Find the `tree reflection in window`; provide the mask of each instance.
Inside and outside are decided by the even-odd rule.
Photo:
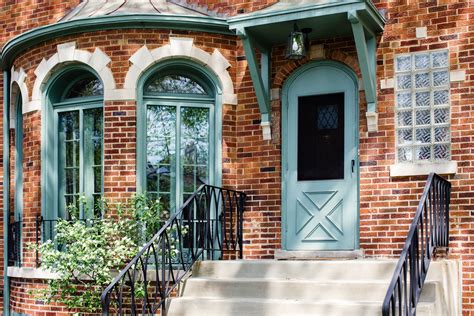
[[[65,97],[66,99],[84,97],[99,96],[103,95],[103,86],[102,82],[98,79],[94,77],[87,77],[82,79],[77,80],[72,86],[67,93]]]
[[[149,80],[145,86],[145,93],[148,94],[166,93],[181,94],[207,95],[205,89],[198,83],[194,80],[188,77],[182,75],[176,74],[171,74],[169,75],[153,77],[151,80]]]

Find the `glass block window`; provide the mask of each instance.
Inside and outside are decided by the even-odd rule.
[[[450,95],[449,64],[449,51],[441,51],[425,52],[407,55],[400,55],[395,58],[395,90],[396,120],[397,159],[399,163],[432,162],[450,160]]]

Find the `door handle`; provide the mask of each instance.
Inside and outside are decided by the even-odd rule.
[[[354,172],[355,160],[353,160],[355,159],[351,160],[351,168],[353,174]]]

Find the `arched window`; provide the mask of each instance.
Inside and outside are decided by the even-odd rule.
[[[143,144],[146,163],[142,170],[145,174],[142,185],[151,198],[159,198],[165,208],[172,211],[181,205],[201,184],[215,184],[216,178],[215,170],[216,156],[216,131],[215,106],[216,102],[215,89],[209,79],[197,70],[180,67],[169,67],[156,71],[143,82],[143,104],[145,127],[143,134],[147,141]]]
[[[9,237],[11,241],[9,248],[9,265],[21,266],[22,257],[22,240],[23,212],[23,114],[22,97],[19,86],[16,83],[12,85],[11,102],[12,116],[14,120],[14,124],[12,126],[14,129],[14,191],[13,216],[10,226]]]
[[[48,117],[50,121],[46,126],[48,135],[54,141],[48,145],[47,158],[51,174],[54,178],[48,180],[52,188],[45,188],[45,190],[54,190],[47,202],[53,209],[57,209],[57,213],[53,214],[45,208],[47,217],[52,219],[56,217],[65,218],[92,218],[101,216],[100,199],[103,192],[103,84],[96,76],[85,68],[79,67],[62,72],[62,73],[54,78],[48,90]],[[87,208],[80,207],[79,199],[83,194],[86,199]],[[77,214],[71,214],[71,205],[76,205]]]

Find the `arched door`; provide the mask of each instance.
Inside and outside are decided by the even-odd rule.
[[[356,77],[348,67],[335,62],[319,62],[304,66],[293,74],[285,85],[283,97],[283,201],[283,237],[285,250],[351,250],[358,247],[359,208],[358,197],[358,97]]]

